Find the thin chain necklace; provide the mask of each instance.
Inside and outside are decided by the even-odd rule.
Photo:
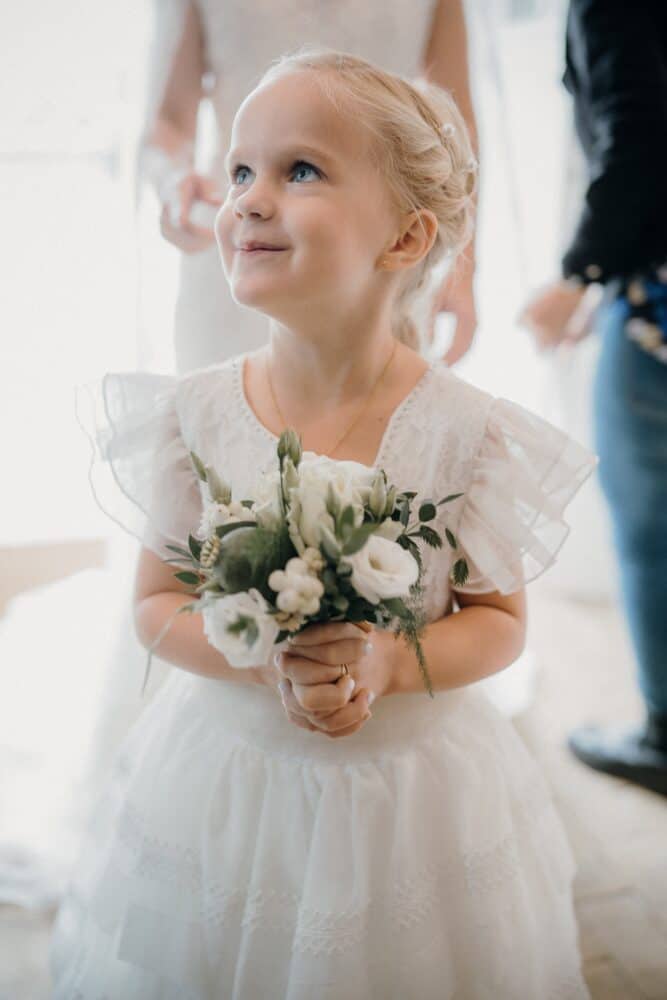
[[[332,447],[327,450],[327,454],[331,456],[335,452],[357,424],[366,410],[375,392],[390,366],[394,358],[399,341],[395,341],[394,346],[389,358],[372,387],[361,408],[343,434]],[[274,406],[277,413],[284,428],[288,427],[289,423],[285,418],[278,403],[271,378],[268,356],[265,356],[265,365],[268,382]]]

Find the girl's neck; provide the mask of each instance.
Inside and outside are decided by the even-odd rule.
[[[333,457],[353,459],[371,464],[392,413],[420,380],[429,365],[422,357],[403,344],[397,343],[391,334],[354,344],[348,343],[345,351],[322,348],[309,342],[293,341],[281,331],[268,346],[247,356],[245,368],[245,391],[248,403],[260,422],[277,437],[288,424],[301,433],[305,449],[326,455],[348,426],[353,425],[351,431]]]

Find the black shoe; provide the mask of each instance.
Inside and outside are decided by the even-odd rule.
[[[568,737],[568,747],[577,758],[594,769],[640,785],[659,794],[667,796],[667,744],[662,720],[650,715],[645,724],[631,727],[582,727],[573,731]]]

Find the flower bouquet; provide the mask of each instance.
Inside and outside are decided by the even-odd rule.
[[[437,508],[463,495],[454,493],[436,502],[424,501],[413,514],[415,492],[401,492],[388,483],[384,470],[312,454],[302,455],[301,440],[290,428],[278,439],[276,471],[262,478],[255,499],[233,500],[231,490],[217,472],[191,451],[192,464],[205,487],[203,516],[197,532],[189,536],[187,547],[168,545],[174,557],[165,561],[180,566],[174,576],[192,587],[195,600],[180,607],[177,612],[201,612],[208,641],[236,668],[267,664],[273,647],[310,624],[337,621],[366,622],[404,636],[414,650],[429,696],[434,697],[420,638],[426,623],[423,607],[421,542],[439,549],[443,543],[439,533],[428,523],[436,517]],[[460,556],[452,563],[451,578],[455,584],[464,584],[469,572],[464,558]],[[151,653],[171,623],[173,616],[150,648],[144,688],[148,675]],[[456,551],[459,546],[451,530],[444,529],[448,544]]]

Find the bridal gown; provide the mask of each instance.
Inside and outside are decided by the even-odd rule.
[[[574,858],[543,774],[509,722],[475,686],[378,698],[363,729],[337,741],[289,722],[278,694],[271,688],[203,677],[176,668],[128,734],[103,789],[55,926],[51,956],[56,1000],[477,1000],[586,1000],[572,897]],[[562,514],[595,465],[595,456],[552,425],[516,404],[473,387],[440,363],[433,363],[391,416],[374,462],[400,490],[419,489],[416,503],[458,492],[460,498],[437,510],[436,531],[452,527],[471,573],[462,592],[513,592],[551,567],[569,531]],[[235,497],[254,496],[258,480],[277,466],[277,439],[258,420],[244,395],[243,355],[181,378],[138,373],[108,376],[103,382],[95,481],[101,501],[161,556],[200,521],[202,497],[189,452],[224,472]],[[425,609],[428,622],[455,612],[449,577],[454,556],[448,546],[423,552]],[[142,511],[153,513],[147,532]]]

